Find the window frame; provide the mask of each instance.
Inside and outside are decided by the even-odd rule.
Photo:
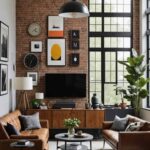
[[[131,50],[133,46],[133,0],[131,0],[131,12],[129,13],[110,13],[104,12],[104,8],[105,4],[104,5],[104,0],[102,0],[102,12],[90,12],[90,16],[88,20],[88,25],[89,29],[88,36],[88,51],[89,65],[88,70],[89,74],[88,79],[89,82],[88,87],[89,85],[88,90],[89,96],[90,98],[90,52],[101,52],[101,88],[101,100],[103,104],[105,102],[104,98],[105,92],[105,86],[107,83],[111,84],[112,82],[105,82],[105,73],[103,72],[106,72],[105,67],[105,52],[115,52],[117,57],[117,52],[121,51],[121,52],[125,51],[126,52],[130,52],[130,56],[131,54]],[[131,31],[129,32],[105,32],[104,29],[104,18],[107,17],[122,17],[122,18],[126,17],[130,17],[130,25]],[[129,37],[130,39],[130,48],[105,48],[104,45],[104,38],[107,37]],[[90,17],[101,17],[102,23],[101,22],[102,27],[102,31],[100,32],[90,32]],[[101,37],[101,48],[90,48],[90,37]],[[118,71],[117,64],[118,60],[116,56],[116,82],[113,83],[116,84],[117,84],[117,69]],[[90,1],[89,3],[89,9],[90,7]],[[116,49],[118,50],[113,50]]]

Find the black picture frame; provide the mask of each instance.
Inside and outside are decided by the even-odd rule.
[[[8,48],[9,50],[9,27],[4,23],[0,21],[0,60],[3,61],[8,62],[8,57],[9,53]]]
[[[79,39],[80,37],[79,32],[80,34],[79,30],[70,30],[70,35],[72,39]]]
[[[78,50],[80,47],[79,40],[72,40],[71,43],[70,48],[74,50]]]
[[[6,95],[8,92],[8,65],[6,64],[0,64],[0,95]]]
[[[79,54],[77,53],[72,53],[74,54],[70,54],[70,65],[74,66],[78,66],[80,62]]]

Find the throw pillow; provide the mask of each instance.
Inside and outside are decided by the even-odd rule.
[[[120,131],[124,131],[126,127],[127,121],[128,123],[128,118],[127,117],[123,118],[120,118],[120,117],[116,115],[112,125],[111,128],[113,130]]]
[[[140,129],[140,131],[150,131],[150,123],[146,122],[144,124]]]
[[[143,127],[143,123],[139,122],[132,122],[134,123],[130,123],[125,130],[126,131],[139,131],[141,127],[142,125]]]
[[[12,124],[8,123],[6,123],[8,124],[4,126],[5,129],[9,136],[14,135],[20,135],[20,133]]]
[[[36,113],[32,115],[23,115],[19,116],[20,121],[22,126],[22,129],[25,130],[36,129],[41,128],[39,117],[39,112]]]

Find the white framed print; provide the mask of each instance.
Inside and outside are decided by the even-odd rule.
[[[65,47],[65,39],[48,39],[47,44],[48,42],[47,49],[47,65],[50,66],[65,66],[65,57],[66,53],[65,50],[66,52]]]
[[[33,85],[33,86],[37,86],[38,84],[38,73],[36,72],[27,72],[27,77],[32,77]]]
[[[42,52],[42,41],[31,41],[31,52]]]
[[[63,17],[57,16],[48,16],[48,37],[54,38],[55,37],[64,37],[64,21]]]

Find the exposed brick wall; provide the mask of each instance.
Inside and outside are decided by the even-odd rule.
[[[17,0],[16,3],[16,21],[17,27],[16,31],[17,35],[17,51],[16,58],[17,70],[17,76],[26,76],[28,71],[34,71],[38,72],[39,80],[38,86],[34,86],[34,90],[29,92],[28,91],[29,99],[35,98],[34,97],[35,92],[44,92],[45,85],[44,80],[45,73],[86,73],[88,76],[88,20],[87,18],[77,19],[65,19],[64,22],[64,29],[65,33],[64,37],[66,40],[66,66],[62,67],[49,67],[46,65],[47,61],[47,56],[46,58],[47,52],[47,43],[48,35],[47,37],[48,20],[48,16],[57,16],[59,11],[59,9],[63,4],[66,1],[58,0]],[[23,59],[26,53],[30,52],[30,42],[35,40],[39,40],[43,42],[43,52],[41,53],[35,53],[37,54],[40,61],[38,68],[31,70],[26,69],[23,64]],[[69,30],[74,30],[72,29],[80,30],[80,50],[76,51],[80,54],[80,65],[76,67],[73,67],[69,65],[69,54],[73,52],[73,51],[69,49],[69,38],[68,34]],[[134,0],[133,21],[134,21],[133,26],[133,47],[137,49],[139,49],[139,2],[138,0]],[[37,22],[41,25],[42,29],[42,33],[37,37],[31,37],[27,32],[28,25],[32,23],[33,22]],[[84,105],[86,101],[88,96],[87,97],[82,99],[71,99],[73,100],[77,103],[77,107],[84,107]],[[88,0],[84,0],[82,1],[88,4]],[[56,100],[50,102],[52,102],[52,103]],[[88,81],[87,84],[88,86]],[[88,91],[87,94],[88,95]]]
[[[60,0],[17,0],[17,11],[16,9],[17,16],[16,21],[17,19],[17,53],[16,57],[17,63],[17,76],[26,76],[28,71],[34,71],[38,72],[39,80],[38,86],[34,86],[34,90],[32,92],[28,92],[29,98],[30,99],[34,98],[34,95],[36,91],[40,92],[44,92],[45,88],[45,84],[44,79],[45,73],[88,73],[88,20],[87,18],[77,19],[64,19],[64,29],[65,33],[64,37],[66,40],[66,66],[62,67],[51,67],[46,65],[47,61],[47,43],[48,35],[47,37],[48,20],[48,16],[57,16],[59,11],[59,8],[63,5],[64,1]],[[41,53],[35,53],[37,54],[40,61],[40,63],[39,67],[34,69],[35,70],[29,70],[24,67],[23,63],[23,59],[26,53],[30,52],[30,42],[35,40],[39,40],[43,42],[43,52]],[[73,53],[73,51],[69,49],[69,36],[68,34],[69,30],[73,30],[74,29],[79,30],[80,32],[80,49],[75,52],[80,54],[80,65],[75,67],[69,65],[69,54]],[[27,29],[30,23],[32,23],[33,22],[37,22],[41,25],[42,29],[42,33],[37,37],[32,37],[27,33]],[[87,99],[87,97],[82,99],[82,102],[80,98],[74,99],[77,103],[79,107],[84,107],[84,104]],[[87,4],[87,0],[83,1]]]
[[[139,8],[140,10],[139,6],[139,2],[140,4],[139,0],[133,0],[133,48],[137,50],[138,51],[140,51],[139,39],[140,37],[139,36],[140,26],[139,17],[140,13]]]

